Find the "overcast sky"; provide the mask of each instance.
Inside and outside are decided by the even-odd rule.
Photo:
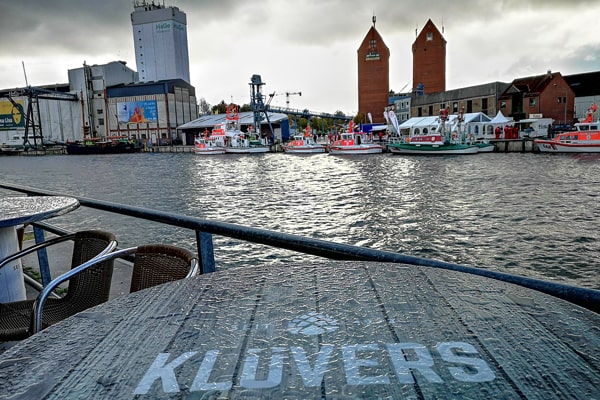
[[[265,93],[303,92],[289,98],[291,107],[331,113],[338,110],[354,115],[358,108],[357,79],[357,50],[371,26],[372,15],[377,15],[376,28],[390,50],[390,90],[407,92],[413,86],[411,45],[428,19],[432,19],[447,41],[447,69],[446,82],[448,90],[498,81],[509,82],[515,78],[542,74],[549,70],[567,75],[600,70],[600,30],[599,26],[600,1],[565,0],[456,0],[452,1],[414,0],[164,0],[165,6],[175,6],[187,14],[187,22],[191,83],[196,89],[196,95],[214,106],[222,100],[244,104],[250,101],[250,77],[254,74],[262,75]],[[33,86],[68,82],[67,70],[81,67],[84,61],[89,64],[102,64],[118,60],[126,61],[130,68],[136,70],[130,14],[133,10],[133,0],[0,0],[0,89],[25,86],[23,62],[29,84]],[[275,96],[271,104],[285,106],[286,95]]]

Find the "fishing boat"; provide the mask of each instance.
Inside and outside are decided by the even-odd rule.
[[[350,121],[347,132],[344,132],[339,135],[339,138],[329,145],[329,153],[333,155],[341,155],[372,154],[383,153],[383,146],[373,142],[372,134],[368,134],[361,131],[355,132],[353,128],[353,122]]]
[[[326,152],[326,148],[324,145],[316,143],[313,139],[310,130],[310,126],[307,125],[305,131],[304,136],[300,135],[294,135],[289,142],[282,146],[284,152],[289,153],[299,154],[318,153],[322,153]]]
[[[462,114],[459,114],[456,118],[456,128],[450,132],[447,125],[449,109],[441,109],[436,125],[432,127],[432,133],[425,129],[423,133],[417,134],[413,134],[400,141],[388,144],[389,151],[393,154],[443,155],[460,155],[475,154],[479,152],[479,146],[466,141],[473,138],[465,138],[460,129]]]
[[[240,128],[238,107],[234,104],[230,104],[226,110],[226,120],[224,126],[224,133],[226,138],[225,147],[226,153],[242,154],[261,153],[265,153],[271,151],[265,139],[260,138],[258,134],[254,133],[250,126],[248,132],[242,132]]]
[[[405,142],[388,143],[388,150],[393,154],[448,155],[475,154],[478,153],[478,147],[474,145],[451,143],[447,142],[443,136],[438,133],[431,134],[415,135],[407,138]]]
[[[83,155],[106,154],[134,153],[142,151],[142,146],[135,140],[131,139],[126,136],[110,136],[105,139],[97,138],[88,138],[81,141],[71,142],[67,142],[66,145],[67,154],[72,155]]]
[[[476,141],[470,144],[477,147],[478,153],[483,153],[494,152],[495,150],[495,145],[486,140],[482,140],[480,141]]]
[[[194,142],[194,154],[205,155],[222,154],[226,154],[225,140],[225,133],[222,124],[218,124],[220,125],[215,126],[210,134],[205,129],[204,135],[200,136],[196,136]]]
[[[554,139],[534,139],[534,143],[540,152],[545,153],[600,153],[600,120],[593,122],[593,116],[599,107],[594,103],[588,110],[588,115],[584,121],[574,124],[575,131],[559,133]]]

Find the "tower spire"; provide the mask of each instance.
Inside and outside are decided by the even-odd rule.
[[[373,28],[375,28],[376,21],[376,17],[374,13],[372,17]]]

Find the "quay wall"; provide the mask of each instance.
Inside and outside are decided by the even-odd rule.
[[[531,139],[520,139],[518,140],[490,140],[490,143],[494,144],[495,148],[494,152],[529,152],[534,153],[539,152]],[[189,145],[169,145],[167,146],[156,146],[145,148],[143,152],[164,153],[194,153],[194,147]],[[25,156],[56,155],[67,154],[65,147],[50,147],[46,149],[34,151],[32,150],[19,152],[19,155]],[[273,152],[283,152],[281,145],[277,144],[270,150]]]

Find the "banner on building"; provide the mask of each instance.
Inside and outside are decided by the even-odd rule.
[[[24,100],[15,100],[17,107],[12,103],[8,100],[0,100],[0,130],[12,130],[16,128],[25,128],[25,118],[23,114],[24,106]]]
[[[119,123],[135,124],[140,123],[154,123],[158,122],[157,108],[157,104],[156,100],[143,100],[145,101],[123,102],[117,102]]]

